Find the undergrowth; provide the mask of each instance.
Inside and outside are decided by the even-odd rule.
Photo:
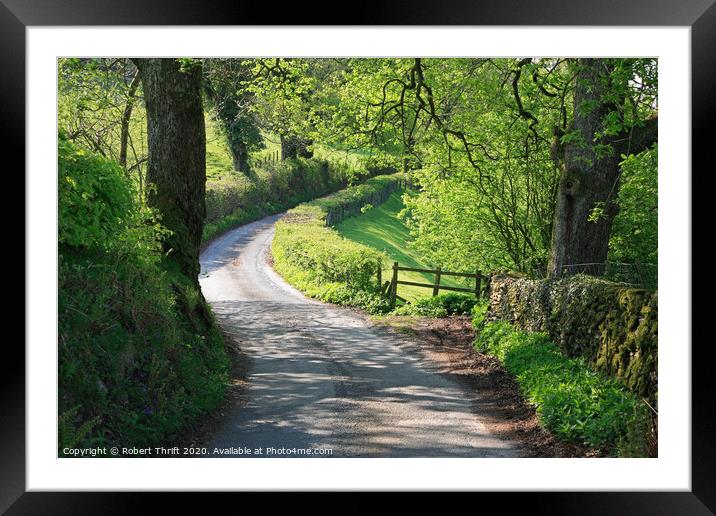
[[[394,312],[397,315],[424,316],[440,318],[452,315],[460,315],[471,314],[473,309],[479,302],[477,298],[473,295],[454,293],[446,293],[431,297],[421,298],[411,303],[407,303],[395,309]]]
[[[204,243],[226,230],[261,218],[265,216],[282,212],[299,204],[336,191],[360,180],[385,171],[378,169],[366,169],[360,172],[354,168],[331,162],[314,159],[295,158],[260,166],[255,166],[249,174],[237,172],[225,173],[220,179],[207,181],[206,205],[207,211],[202,238]]]
[[[507,371],[515,375],[521,391],[528,401],[535,405],[540,424],[564,440],[582,443],[621,456],[648,456],[647,434],[650,428],[647,409],[642,402],[616,382],[591,370],[583,359],[565,357],[556,345],[543,333],[529,333],[516,330],[509,324],[499,320],[485,325],[475,341],[475,349],[495,356],[501,361]],[[477,325],[482,324],[478,317]]]
[[[228,376],[228,362],[221,337],[196,282],[164,268],[161,241],[169,232],[161,225],[157,214],[136,201],[138,197],[117,164],[75,147],[61,136],[59,143],[59,272],[58,308],[59,328],[59,455],[65,447],[110,445],[147,446],[169,441],[200,416],[216,407],[223,397]]]

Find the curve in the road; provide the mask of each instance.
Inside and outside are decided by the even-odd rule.
[[[251,358],[244,401],[227,413],[224,423],[208,442],[209,454],[216,448],[224,452],[233,448],[331,449],[334,457],[519,457],[519,448],[515,443],[491,434],[484,420],[475,410],[475,400],[480,396],[439,372],[411,344],[377,330],[363,317],[350,310],[309,300],[281,279],[266,262],[277,216],[272,216],[233,230],[212,242],[201,255],[201,287],[223,329],[240,340],[241,349]]]

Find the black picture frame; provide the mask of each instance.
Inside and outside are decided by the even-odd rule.
[[[692,169],[707,175],[713,168],[713,159],[708,156],[713,143],[708,130],[716,118],[716,103],[712,92],[716,91],[716,0],[602,0],[598,2],[551,0],[492,0],[482,1],[458,0],[413,0],[388,3],[361,2],[351,8],[350,25],[490,25],[513,26],[538,25],[567,26],[691,26],[692,114]],[[166,0],[0,0],[0,104],[1,128],[6,158],[10,153],[16,158],[13,175],[25,167],[25,30],[27,26],[100,25],[344,25],[347,14],[321,20],[306,2],[277,8],[267,3],[240,1],[229,2],[190,0],[176,3]],[[709,339],[692,347],[692,488],[691,492],[527,493],[484,493],[481,497],[499,497],[501,511],[529,504],[529,511],[556,514],[713,514],[716,510],[716,470],[714,466],[716,425],[714,388],[710,382],[712,364],[708,356],[710,343]],[[167,510],[170,503],[186,504],[185,496],[126,493],[51,493],[25,492],[25,353],[14,340],[6,339],[0,364],[2,388],[0,395],[0,510],[12,514],[98,514],[125,513],[143,507],[147,496],[160,496]],[[24,235],[14,238],[15,262],[20,251],[24,262],[27,258],[17,242],[26,240]],[[16,188],[25,191],[23,179]],[[20,233],[20,223],[12,224]]]

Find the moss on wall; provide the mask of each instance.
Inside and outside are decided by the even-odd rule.
[[[580,275],[551,280],[531,280],[508,275],[496,275],[491,278],[489,320],[505,320],[524,330],[545,332],[558,344],[565,355],[574,357],[581,356],[596,370],[615,378],[628,388],[653,404],[657,401],[658,293],[627,287],[597,278]]]

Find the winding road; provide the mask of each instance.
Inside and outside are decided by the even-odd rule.
[[[330,449],[332,457],[515,457],[521,455],[517,444],[492,434],[479,414],[480,395],[437,371],[435,366],[409,339],[390,334],[372,325],[367,318],[352,310],[325,304],[306,298],[276,274],[266,261],[278,216],[272,216],[230,231],[212,242],[201,255],[201,287],[222,328],[237,340],[249,361],[244,399],[226,413],[223,423],[208,440],[209,455],[237,456],[236,448]]]

